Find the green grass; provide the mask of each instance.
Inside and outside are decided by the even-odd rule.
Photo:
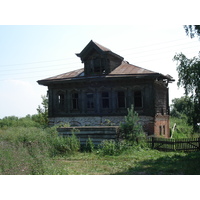
[[[93,153],[79,153],[72,157],[56,158],[54,164],[55,168],[59,167],[63,169],[63,174],[76,175],[181,175],[185,174],[190,175],[200,174],[200,163],[199,161],[200,157],[200,153],[198,152],[186,154],[187,153],[162,152],[152,150],[134,151],[117,156],[100,156]]]
[[[14,128],[8,128],[0,131],[0,174],[7,174],[18,175],[22,174],[39,175],[43,175],[47,174],[52,175],[60,175],[64,174],[69,175],[158,175],[163,174],[176,175],[189,174],[187,175],[200,174],[200,152],[187,153],[179,152],[161,152],[154,150],[147,149],[145,146],[140,145],[132,147],[127,147],[126,144],[118,144],[116,145],[112,142],[105,142],[103,147],[100,149],[88,149],[92,152],[81,152],[79,144],[75,137],[67,138],[59,137],[56,132],[55,128],[49,129],[16,127]]]
[[[180,138],[197,137],[199,137],[199,133],[193,133],[193,127],[189,125],[188,125],[187,121],[187,117],[183,115],[182,114],[181,118],[174,117],[170,117],[170,129],[172,130],[173,127],[176,122],[176,128],[173,134],[173,138],[177,139]]]

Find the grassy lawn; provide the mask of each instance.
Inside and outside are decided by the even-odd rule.
[[[200,174],[200,153],[196,152],[187,154],[182,152],[183,153],[167,152],[161,152],[153,150],[143,150],[139,151],[135,151],[126,153],[118,156],[100,156],[93,153],[79,153],[73,156],[59,158],[55,158],[53,162],[53,166],[60,174],[77,175],[185,175],[183,174],[192,175],[196,175]]]
[[[116,148],[112,143],[107,144],[105,151],[111,150],[115,147],[114,152],[115,154],[102,154],[99,149],[90,153],[81,152],[76,139],[72,137],[71,138],[63,138],[58,136],[54,129],[44,129],[34,128],[10,128],[0,130],[0,175],[8,174],[15,175],[27,174],[36,175],[83,175],[200,175],[200,152],[187,153],[181,152],[164,152],[138,147],[134,147],[124,150],[119,153]]]

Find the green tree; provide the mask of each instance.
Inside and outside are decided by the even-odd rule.
[[[129,115],[125,116],[125,122],[120,124],[120,131],[121,137],[128,141],[135,142],[136,142],[138,137],[144,134],[142,126],[139,122],[139,120],[138,113],[134,111],[134,107],[132,104],[130,109],[129,107],[128,110],[128,114]]]
[[[39,105],[37,109],[38,115],[33,118],[35,118],[34,120],[39,123],[43,126],[47,126],[49,121],[48,120],[48,98],[44,95],[40,96],[42,97],[42,106]]]
[[[180,98],[176,98],[172,100],[172,104],[170,105],[171,109],[171,116],[174,117],[181,118],[185,118],[187,119],[187,123],[191,125],[192,125],[193,110],[194,107],[193,102],[188,96],[184,96]]]
[[[197,57],[193,57],[192,59],[187,58],[183,53],[180,53],[175,55],[173,60],[178,62],[177,63],[178,79],[178,84],[177,82],[178,87],[183,86],[183,87],[185,91],[185,95],[190,98],[190,99],[193,103],[192,111],[190,120],[193,126],[193,130],[196,131],[198,130],[198,124],[200,121],[200,52]],[[200,38],[200,26],[198,25],[187,25],[189,26],[184,26],[186,32],[192,39],[195,35],[196,36]]]
[[[187,34],[188,35],[192,38],[196,36],[199,37],[200,40],[200,25],[185,25],[184,28]]]

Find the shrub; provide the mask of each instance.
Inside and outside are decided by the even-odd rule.
[[[103,140],[99,146],[99,154],[104,156],[107,155],[113,156],[113,155],[115,156],[121,154],[121,153],[126,151],[132,147],[124,140],[120,141],[108,140],[104,140],[104,142]]]
[[[86,142],[85,150],[88,152],[93,152],[95,148],[94,142],[93,144],[91,137],[90,139],[90,136]]]
[[[139,118],[137,112],[134,111],[134,109],[133,104],[130,109],[128,107],[128,114],[129,115],[125,116],[125,123],[120,123],[120,134],[121,138],[132,142],[134,143],[137,142],[137,138],[141,136],[144,136],[144,134],[142,126],[139,122]]]

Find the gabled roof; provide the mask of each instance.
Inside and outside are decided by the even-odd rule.
[[[75,80],[91,79],[95,79],[95,80],[99,77],[103,77],[107,78],[114,77],[128,77],[147,78],[161,78],[166,79],[170,81],[175,81],[168,75],[166,76],[162,74],[145,69],[128,63],[129,62],[123,61],[122,61],[121,65],[120,65],[110,73],[106,75],[98,75],[90,76],[88,77],[84,75],[84,68],[79,69],[77,70],[71,71],[67,73],[62,74],[38,81],[39,84],[44,85],[48,85],[52,83],[69,81],[71,80]]]
[[[100,53],[105,54],[103,53],[109,54],[116,57],[120,60],[121,60],[121,64],[114,69],[109,74],[105,74],[85,76],[84,72],[84,68],[83,68],[69,72],[38,81],[39,84],[44,85],[49,85],[53,83],[64,82],[74,80],[72,81],[81,80],[92,79],[96,80],[98,78],[109,78],[113,77],[117,78],[122,77],[143,78],[148,78],[157,79],[155,78],[162,79],[167,79],[169,83],[170,82],[175,80],[172,77],[168,75],[166,76],[162,74],[145,69],[128,63],[129,62],[123,61],[123,57],[120,56],[114,53],[109,49],[91,40],[85,48],[79,54],[75,54],[83,60],[85,56],[86,56],[94,49]]]
[[[89,54],[92,49],[95,49],[98,53],[103,54],[110,54],[116,57],[121,59],[122,61],[124,58],[117,54],[113,52],[109,49],[108,48],[101,45],[96,42],[95,42],[91,40],[81,52],[76,54],[77,56],[81,58],[82,62],[83,61],[85,57]]]

